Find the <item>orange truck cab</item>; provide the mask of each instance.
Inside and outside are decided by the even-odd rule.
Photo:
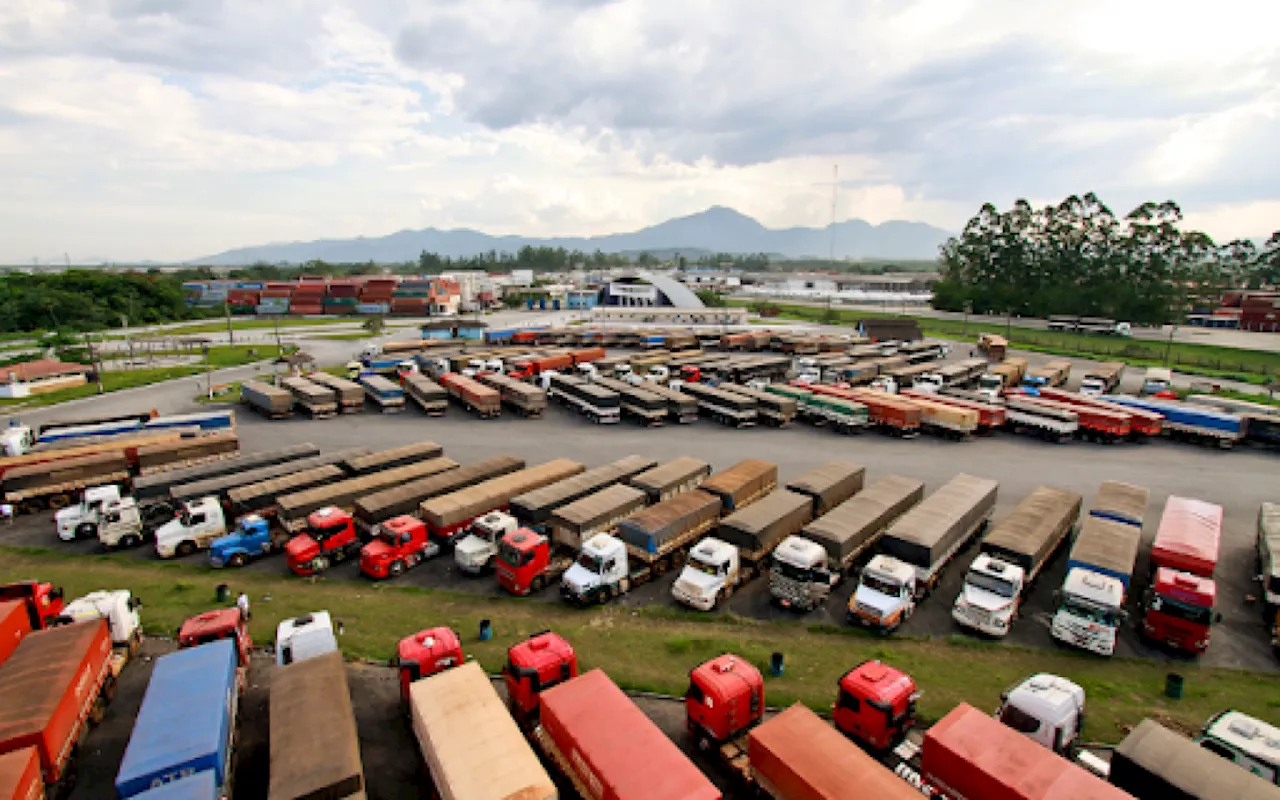
[[[576,654],[571,645],[562,637],[552,632],[544,631],[512,646],[508,652],[508,659],[502,670],[512,714],[523,727],[530,728],[537,723],[541,692],[578,676],[578,663]]]
[[[833,720],[836,728],[846,735],[874,750],[884,750],[896,745],[916,723],[916,704],[920,695],[915,682],[909,675],[875,660],[870,660],[862,663],[845,674],[838,683],[838,697],[833,709]]]
[[[463,663],[464,659],[459,634],[447,627],[437,627],[424,630],[400,640],[397,647],[399,676],[402,699],[408,703],[410,686],[413,682],[433,675]]]
[[[329,506],[313,512],[307,517],[306,532],[293,537],[285,546],[286,560],[291,570],[297,575],[308,576],[327,570],[331,564],[342,561],[359,553],[361,544],[350,514],[334,506]]]
[[[548,572],[551,559],[551,544],[549,538],[522,527],[506,534],[499,545],[495,569],[499,586],[514,595],[525,596],[541,590],[550,579]]]
[[[765,710],[764,683],[762,675],[757,668],[741,657],[726,653],[691,670],[689,685],[685,695],[686,723],[690,736],[703,751],[736,738],[761,721]]]
[[[439,545],[430,541],[427,527],[420,519],[407,515],[400,515],[380,524],[375,538],[360,549],[360,569],[365,575],[375,578],[395,577],[438,553],[440,549]]]
[[[34,631],[51,627],[65,609],[64,590],[60,587],[54,587],[52,583],[27,580],[0,585],[0,601],[20,601],[25,604],[29,618],[30,629]]]
[[[247,622],[237,607],[207,611],[187,619],[180,628],[178,636],[178,644],[180,648],[189,648],[224,639],[235,639],[239,667],[242,672],[248,668],[253,644],[247,626]]]

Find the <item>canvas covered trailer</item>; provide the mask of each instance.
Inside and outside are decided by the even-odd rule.
[[[887,527],[923,499],[925,483],[916,479],[893,475],[889,475],[875,482],[851,498],[805,526],[801,532],[802,536],[822,546],[834,563],[847,567],[860,554],[873,544]]]
[[[270,761],[268,800],[310,800],[314,798],[365,798],[365,785],[358,736],[349,690],[345,664],[340,653],[332,652],[275,668],[272,675],[269,702]]]
[[[961,543],[977,532],[990,516],[995,507],[998,485],[997,481],[960,473],[896,521],[889,529],[882,540],[882,548],[886,553],[923,570],[931,570],[952,555]]]

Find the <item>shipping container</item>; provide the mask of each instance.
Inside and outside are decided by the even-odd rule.
[[[153,787],[201,772],[210,771],[217,786],[226,789],[230,781],[231,756],[238,706],[238,655],[234,640],[223,639],[195,647],[182,649],[157,659],[115,780],[115,787],[120,799],[134,797]]]
[[[334,652],[277,667],[272,674],[269,703],[270,761],[268,800],[313,800],[317,798],[364,798],[366,793],[358,736],[349,690],[345,664],[340,653]]]
[[[535,739],[559,770],[568,776],[583,797],[598,800],[720,800],[722,795],[677,746],[601,671],[596,669],[546,690],[541,696],[540,726],[535,730]]]
[[[855,558],[875,543],[887,527],[923,499],[924,483],[916,479],[890,475],[877,481],[853,497],[804,527],[800,535],[824,547],[833,562],[847,568]]]
[[[413,463],[409,465],[367,474],[330,484],[278,497],[279,517],[286,529],[293,531],[305,527],[307,515],[324,507],[334,506],[350,512],[358,499],[390,487],[458,468],[458,463],[448,458],[442,457]]]
[[[718,526],[716,537],[739,548],[745,559],[756,562],[767,555],[786,537],[799,532],[813,517],[811,497],[784,489],[779,489],[743,509],[734,512],[725,517]]]
[[[358,498],[355,503],[354,514],[357,525],[367,530],[396,516],[417,514],[422,502],[438,496],[454,492],[493,478],[512,473],[525,468],[525,461],[510,455],[500,455],[428,477],[412,481]]]
[[[513,497],[509,504],[511,514],[523,525],[537,530],[545,526],[556,509],[573,502],[606,487],[622,482],[652,468],[656,463],[653,459],[637,455],[630,455],[612,463],[588,470],[559,482]]]
[[[808,496],[812,499],[814,518],[819,517],[847,500],[863,488],[866,470],[864,466],[842,461],[831,461],[809,470],[785,485],[787,489]]]
[[[484,513],[506,508],[512,498],[583,472],[583,464],[566,459],[556,459],[536,466],[491,479],[464,489],[427,500],[419,506],[420,517],[426,522],[435,536],[450,539],[456,536],[462,527]]]
[[[725,470],[710,477],[700,485],[701,489],[720,498],[725,513],[730,513],[746,506],[773,490],[777,484],[777,465],[771,462],[754,459],[749,459],[740,462]]]
[[[412,727],[434,788],[441,800],[553,800],[558,797],[556,788],[484,671],[477,662],[470,662],[410,684],[409,709]]]

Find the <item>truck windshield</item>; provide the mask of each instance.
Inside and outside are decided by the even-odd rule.
[[[784,577],[799,582],[807,582],[812,580],[812,571],[808,568],[800,567],[777,559],[774,563],[775,570]]]
[[[1267,587],[1268,585],[1268,592],[1275,594],[1280,594],[1280,575],[1272,575],[1268,580]]]
[[[513,546],[503,541],[499,546],[499,558],[502,562],[514,567],[523,566],[532,560],[533,551],[522,553]]]
[[[695,558],[688,562],[690,566],[697,570],[712,576],[717,576],[723,573],[717,564],[705,562]]]
[[[984,376],[979,379],[978,386],[983,389],[998,389],[1003,387],[1003,381],[1000,377],[992,376]]]
[[[1006,580],[977,571],[970,571],[966,576],[965,582],[969,585],[990,592],[1002,597],[1010,598],[1014,596],[1014,586]]]
[[[1062,608],[1068,614],[1091,622],[1113,627],[1117,624],[1117,610],[1105,608],[1085,599],[1068,595],[1063,599]]]
[[[900,584],[888,578],[872,573],[864,573],[861,582],[863,586],[886,595],[897,597],[900,593]]]
[[[310,526],[310,535],[316,539],[326,539],[336,535],[343,531],[346,527],[342,524],[325,526]]]
[[[597,574],[601,573],[602,563],[601,558],[595,555],[586,552],[582,552],[578,558],[577,563],[585,569],[592,573]]]
[[[1212,608],[1195,606],[1185,602],[1161,595],[1156,594],[1152,596],[1150,611],[1185,620],[1198,625],[1209,626],[1212,621]]]

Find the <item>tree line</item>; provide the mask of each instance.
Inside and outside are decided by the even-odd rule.
[[[204,313],[186,306],[181,280],[171,275],[139,272],[112,273],[96,270],[73,270],[60,273],[30,275],[17,273],[0,277],[0,332],[61,331],[79,332],[120,326],[124,318],[130,325],[163,323],[202,317]]]
[[[1182,229],[1182,210],[1174,202],[1145,203],[1119,218],[1092,192],[1038,209],[1021,199],[1005,212],[988,203],[968,222],[960,236],[950,238],[941,246],[941,280],[934,286],[933,307],[944,310],[1034,316],[1065,314],[1106,317],[1148,324],[1179,323],[1188,312],[1212,308],[1223,289],[1243,287],[1256,288],[1280,283],[1280,232],[1275,232],[1261,249],[1246,239],[1219,245],[1203,232]]]

